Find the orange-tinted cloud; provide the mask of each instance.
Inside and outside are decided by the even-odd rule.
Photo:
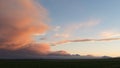
[[[119,32],[111,31],[103,31],[105,32],[101,32],[100,35],[100,36],[105,38],[116,37],[120,36],[120,33]]]
[[[0,58],[8,58],[23,57],[40,57],[40,55],[71,55],[65,51],[60,51],[52,52],[50,49],[50,45],[46,43],[41,43],[39,44],[35,43],[32,36],[36,34],[40,34],[40,35],[47,31],[49,27],[50,26],[46,24],[47,20],[48,20],[47,13],[46,9],[35,1],[36,0],[0,0]],[[86,27],[90,27],[96,25],[97,21],[91,21],[85,24],[82,24],[78,25],[78,28]],[[82,40],[68,40],[57,42],[57,44],[72,42],[90,41],[92,39],[84,39]],[[60,27],[57,27],[56,30],[57,31]],[[110,40],[108,39],[101,39],[104,40]],[[72,30],[74,30],[74,26],[73,29],[69,29]],[[112,40],[116,40],[114,39],[109,39]],[[66,32],[65,34],[62,36],[65,36]],[[75,28],[76,30],[76,25]],[[100,39],[99,41],[101,41]]]
[[[67,52],[62,50],[61,51],[57,51],[49,53],[48,55],[57,56],[69,56],[71,55]]]
[[[82,39],[70,40],[64,40],[53,43],[51,44],[56,45],[58,45],[67,43],[74,42],[98,42],[102,41],[106,42],[109,41],[120,40],[120,38],[105,38],[101,39]]]
[[[68,54],[68,53],[64,51],[60,51],[52,52],[50,48],[50,45],[46,43],[35,43],[33,37],[34,35],[39,34],[41,35],[48,30],[49,26],[46,22],[48,21],[47,13],[46,9],[39,4],[34,0],[0,0],[0,56],[1,54],[0,58],[7,58],[24,57],[36,57],[36,56],[40,57],[42,55],[53,55],[58,53],[59,55],[63,55]],[[59,28],[58,26],[57,29]]]
[[[33,43],[32,35],[38,33],[44,33],[47,29],[48,31],[48,24],[47,26],[46,22],[48,18],[47,17],[47,13],[46,9],[33,0],[0,0],[0,48],[9,49],[18,49],[26,45],[31,43],[32,41]]]
[[[41,43],[37,44],[31,44],[27,47],[23,48],[26,50],[34,52],[40,55],[46,55],[50,53],[51,52],[50,45],[46,43]]]

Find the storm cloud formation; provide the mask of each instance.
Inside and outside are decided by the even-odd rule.
[[[46,43],[35,43],[35,41],[33,39],[33,35],[36,34],[41,34],[47,31],[49,27],[46,22],[47,22],[48,18],[46,9],[39,4],[34,0],[0,0],[0,58],[17,58],[28,57],[26,58],[33,57],[40,57],[42,55],[54,55],[54,52],[51,52],[50,47],[50,45]],[[59,51],[61,52],[57,51],[59,52],[55,52],[55,54],[58,53],[60,55],[62,55],[63,52]],[[65,52],[64,53],[65,55]]]
[[[45,23],[45,19],[47,19],[46,16],[46,10],[41,6],[36,3],[32,0],[0,0],[0,48],[11,49],[18,49],[32,42],[33,40],[31,38],[33,34],[37,33],[41,33],[45,32],[48,28],[48,27]]]
[[[15,59],[20,58],[18,59],[35,58],[52,58],[56,58],[53,56],[57,56],[56,59],[58,56],[62,56],[63,59],[65,55],[66,56],[70,56],[68,57],[74,56],[63,50],[59,51],[51,51],[51,47],[49,46],[52,44],[46,43],[36,43],[34,39],[33,40],[33,36],[37,34],[41,35],[45,33],[50,27],[51,26],[47,25],[47,21],[49,20],[47,13],[47,10],[42,6],[34,0],[0,0],[0,59]],[[61,41],[54,44],[61,44],[70,42],[91,41],[91,39],[84,39],[82,40],[69,40]],[[117,39],[102,39],[100,40],[93,40],[96,41],[100,41],[105,40],[103,41],[110,40],[119,40]],[[81,56],[76,56],[79,57]]]

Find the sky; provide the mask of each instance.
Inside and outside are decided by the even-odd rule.
[[[0,0],[0,52],[0,59],[16,59],[41,58],[81,58],[88,58],[102,56],[118,57],[120,56],[119,51],[120,53],[120,32],[119,27],[120,23],[119,15],[120,17],[119,11],[120,13],[120,0],[69,0]]]
[[[55,28],[52,28],[56,30],[51,33],[47,32],[49,33],[45,36],[52,36],[56,35],[60,37],[56,37],[55,40],[60,40],[77,39],[92,38],[96,39],[101,38],[119,38],[120,36],[120,26],[119,28],[120,22],[120,13],[119,15],[120,9],[120,1],[118,0],[40,0],[41,4],[46,8],[49,14],[50,20],[50,24]],[[65,44],[61,44],[57,46],[53,46],[52,49],[53,50],[64,50],[70,53],[75,54],[85,55],[89,54],[99,56],[105,55],[112,56],[120,56],[119,51],[120,53],[120,44],[119,40],[114,40],[110,41],[94,42],[81,42],[73,43],[75,42]],[[76,28],[77,27],[79,28]]]

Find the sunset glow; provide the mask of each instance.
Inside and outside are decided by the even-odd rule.
[[[120,13],[119,15],[120,9],[120,0],[69,0],[0,0],[0,51],[0,55],[2,55],[0,58],[5,58],[7,55],[7,58],[16,57],[16,53],[20,55],[17,57],[25,55],[25,57],[33,57],[48,56],[76,56],[76,54],[81,56],[85,56],[89,55],[94,56],[103,56],[118,57],[120,56],[119,51],[120,53],[120,18]]]

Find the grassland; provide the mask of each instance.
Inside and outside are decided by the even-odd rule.
[[[116,58],[117,59],[92,59],[86,60],[88,59],[84,60],[83,59],[81,60],[46,60],[40,59],[42,60],[38,59],[40,60],[27,60],[29,59],[25,60],[0,60],[0,68],[120,68],[120,59]]]

